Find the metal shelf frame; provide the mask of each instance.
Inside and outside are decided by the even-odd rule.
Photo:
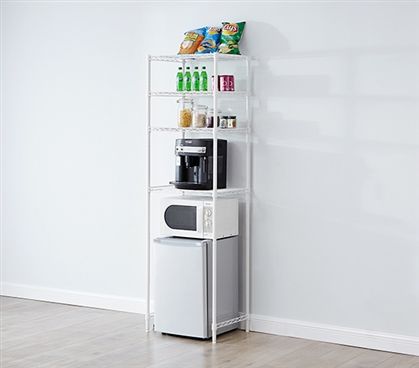
[[[213,92],[209,91],[202,92],[190,91],[177,92],[167,91],[152,91],[148,93],[151,95],[149,96],[156,97],[209,97],[213,97]],[[227,97],[231,98],[246,97],[248,92],[244,91],[217,91],[217,94],[221,97]]]
[[[153,316],[151,309],[151,194],[157,191],[173,191],[184,194],[205,196],[212,197],[213,203],[213,234],[216,234],[216,218],[217,214],[216,207],[217,198],[225,196],[243,196],[245,201],[245,230],[243,234],[245,241],[245,289],[245,298],[244,313],[240,313],[238,317],[224,321],[217,321],[217,240],[215,236],[211,239],[213,243],[212,262],[212,342],[217,343],[217,330],[223,327],[240,322],[245,322],[245,330],[249,333],[250,325],[249,317],[250,313],[250,224],[251,178],[251,125],[252,118],[250,108],[251,85],[250,70],[250,57],[242,55],[227,55],[215,53],[200,55],[147,56],[148,75],[147,84],[147,128],[147,214],[146,253],[146,277],[147,303],[145,319],[145,326],[147,332],[152,330],[153,326],[152,322]],[[219,134],[228,133],[239,133],[245,135],[246,151],[246,182],[244,188],[217,189],[218,160],[213,160],[213,190],[182,190],[176,189],[171,185],[151,186],[151,134],[159,132],[180,132],[184,138],[186,133],[211,133],[213,141],[213,156],[218,157],[218,149],[217,140]],[[152,97],[177,97],[180,96],[212,97],[214,115],[214,121],[217,121],[217,106],[219,99],[235,97],[245,97],[246,119],[246,127],[226,129],[216,128],[192,128],[158,127],[152,126]],[[216,87],[213,91],[205,92],[160,92],[152,90],[152,62],[170,62],[181,63],[184,71],[186,62],[191,61],[203,61],[205,60],[212,61],[214,81],[218,81],[218,63],[229,61],[244,62],[246,69],[246,91],[220,92]]]
[[[151,132],[176,132],[189,133],[214,134],[211,132],[215,129],[213,128],[188,128],[172,127],[160,126],[158,127],[152,127],[150,128]],[[233,133],[241,134],[246,133],[248,132],[248,128],[215,128],[219,133],[224,134],[222,133],[235,134]]]

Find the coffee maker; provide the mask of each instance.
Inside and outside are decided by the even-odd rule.
[[[213,139],[177,139],[175,149],[176,160],[175,181],[171,182],[176,188],[181,189],[208,190],[213,189]],[[217,139],[218,158],[217,169],[218,173],[217,180],[217,185],[218,189],[226,188],[227,152],[227,140]]]

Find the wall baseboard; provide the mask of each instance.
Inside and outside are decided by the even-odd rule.
[[[90,293],[43,287],[3,282],[0,285],[0,295],[5,296],[23,298],[58,303],[97,308],[145,314],[146,310],[146,302],[144,299],[123,297],[112,295]]]
[[[419,337],[407,336],[364,330],[299,321],[252,314],[250,318],[250,327],[251,331],[313,340],[373,349],[415,355],[419,355]],[[110,295],[97,294],[34,286],[3,282],[0,286],[0,294],[6,296],[30,299],[81,306],[145,314],[146,308],[146,300],[138,298],[129,298]]]
[[[398,335],[374,331],[355,329],[344,327],[312,323],[309,322],[275,318],[269,316],[251,315],[250,322],[250,328],[252,331],[278,335],[301,338],[319,341],[359,347],[377,350],[389,351],[391,352],[415,355],[419,355],[419,337]]]

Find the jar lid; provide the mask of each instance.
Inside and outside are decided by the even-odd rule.
[[[193,103],[193,99],[185,97],[181,97],[181,98],[177,100],[177,103],[181,102],[188,103]]]
[[[230,117],[228,116],[221,116],[221,118],[228,119]]]
[[[228,116],[229,119],[236,119],[236,116]]]

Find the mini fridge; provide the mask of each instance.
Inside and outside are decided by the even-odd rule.
[[[212,309],[212,240],[172,237],[154,239],[156,264],[155,281],[155,330],[164,333],[207,339],[211,337]],[[238,254],[238,236],[217,240],[217,323],[237,317],[239,305]],[[238,323],[218,329],[217,334],[238,328]]]

